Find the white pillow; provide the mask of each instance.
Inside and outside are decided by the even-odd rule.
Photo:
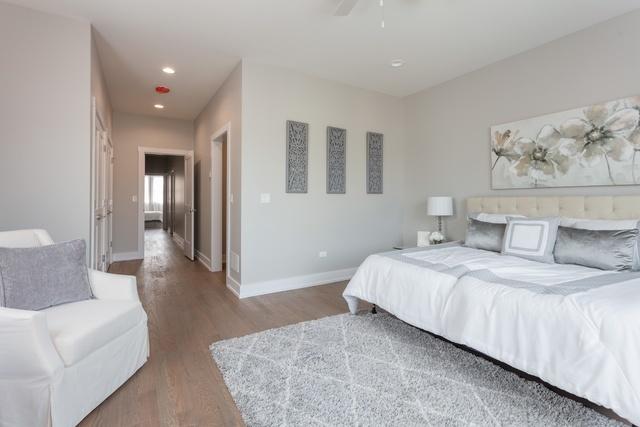
[[[497,224],[507,224],[507,217],[522,218],[527,218],[523,215],[507,214],[500,214],[480,212],[478,213],[472,213],[467,216],[470,218],[475,219],[479,221]]]
[[[626,230],[638,228],[640,220],[636,219],[612,220],[585,219],[579,218],[572,218],[562,217],[560,220],[560,226],[580,229],[591,230]]]
[[[547,263],[555,263],[553,252],[556,240],[558,226],[560,222],[560,218],[517,218],[508,216],[502,249],[502,254],[516,256],[535,261]]]

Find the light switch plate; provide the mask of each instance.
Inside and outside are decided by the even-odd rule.
[[[271,202],[271,197],[270,193],[261,193],[260,196],[260,203],[266,204]]]
[[[137,195],[132,195],[131,197],[131,201],[133,202],[137,202]]]

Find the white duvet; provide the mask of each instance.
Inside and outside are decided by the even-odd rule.
[[[352,313],[356,312],[359,299],[373,303],[408,323],[470,347],[576,395],[613,410],[635,424],[640,424],[640,275],[636,273],[613,273],[574,265],[546,264],[464,247],[443,245],[436,247],[372,255],[363,262],[345,290],[344,296]]]

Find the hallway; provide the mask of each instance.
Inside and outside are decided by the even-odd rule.
[[[145,231],[145,260],[115,263],[109,272],[136,275],[140,297],[149,318],[151,356],[145,366],[125,384],[83,420],[82,426],[114,425],[129,426],[151,426],[242,425],[242,420],[222,379],[210,356],[208,348],[212,342],[285,325],[345,312],[347,307],[341,296],[345,283],[341,283],[239,300],[225,285],[224,273],[211,273],[201,263],[189,261],[167,233],[160,228]]]

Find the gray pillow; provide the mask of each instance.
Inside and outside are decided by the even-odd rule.
[[[470,217],[467,228],[464,246],[472,248],[498,252],[500,252],[502,247],[506,224],[501,224],[481,221]]]
[[[554,254],[556,263],[569,264],[575,264],[605,270],[631,270],[634,265],[634,257],[640,232],[638,229],[620,230],[590,230],[566,227],[559,227]]]
[[[0,306],[11,308],[27,310],[39,310],[61,304],[91,299],[92,295],[86,263],[86,246],[84,240],[76,240],[45,246],[27,248],[0,248],[0,284],[3,296]]]

